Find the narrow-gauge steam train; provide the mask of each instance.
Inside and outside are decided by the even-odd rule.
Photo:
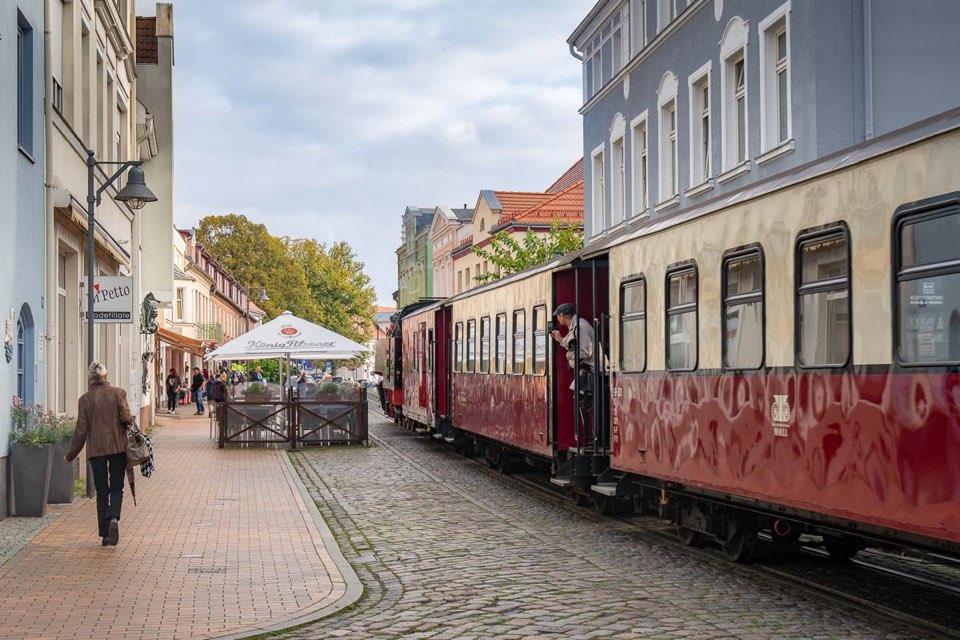
[[[805,532],[820,535],[832,557],[849,558],[870,540],[960,554],[960,108],[668,216],[633,222],[575,253],[443,300],[422,301],[400,310],[378,351],[384,410],[398,421],[485,457],[505,471],[522,462],[542,468],[579,500],[592,500],[601,512],[619,504],[658,509],[673,520],[686,544],[715,539],[733,561],[750,559],[759,530],[788,545]],[[583,385],[551,338],[553,308],[569,301],[593,325],[596,345],[590,385]],[[593,388],[589,401],[584,403],[581,385]]]

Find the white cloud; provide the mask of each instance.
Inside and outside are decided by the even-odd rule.
[[[582,153],[580,65],[568,53],[565,38],[591,6],[590,0],[444,0],[234,0],[229,3],[189,0],[175,4],[176,38],[177,222],[188,227],[205,214],[235,211],[267,224],[273,233],[314,237],[322,241],[348,240],[365,262],[383,303],[397,286],[395,248],[399,242],[400,218],[406,205],[473,205],[481,188],[544,189]]]

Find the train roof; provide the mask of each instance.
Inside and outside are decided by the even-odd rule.
[[[745,202],[797,185],[952,131],[960,128],[960,108],[956,108],[837,152],[796,167],[749,185],[741,190],[721,195],[665,216],[643,219],[631,224],[629,220],[625,227],[571,255],[587,258],[605,253],[611,248],[637,238],[647,236]]]

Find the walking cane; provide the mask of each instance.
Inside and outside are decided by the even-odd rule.
[[[135,471],[133,467],[128,466],[126,469],[126,472],[130,487],[131,494],[134,502],[134,506],[137,506],[135,483]]]

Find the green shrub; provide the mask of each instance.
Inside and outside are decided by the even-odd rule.
[[[323,382],[318,388],[318,393],[323,394],[338,394],[340,386],[336,383],[330,382]]]

